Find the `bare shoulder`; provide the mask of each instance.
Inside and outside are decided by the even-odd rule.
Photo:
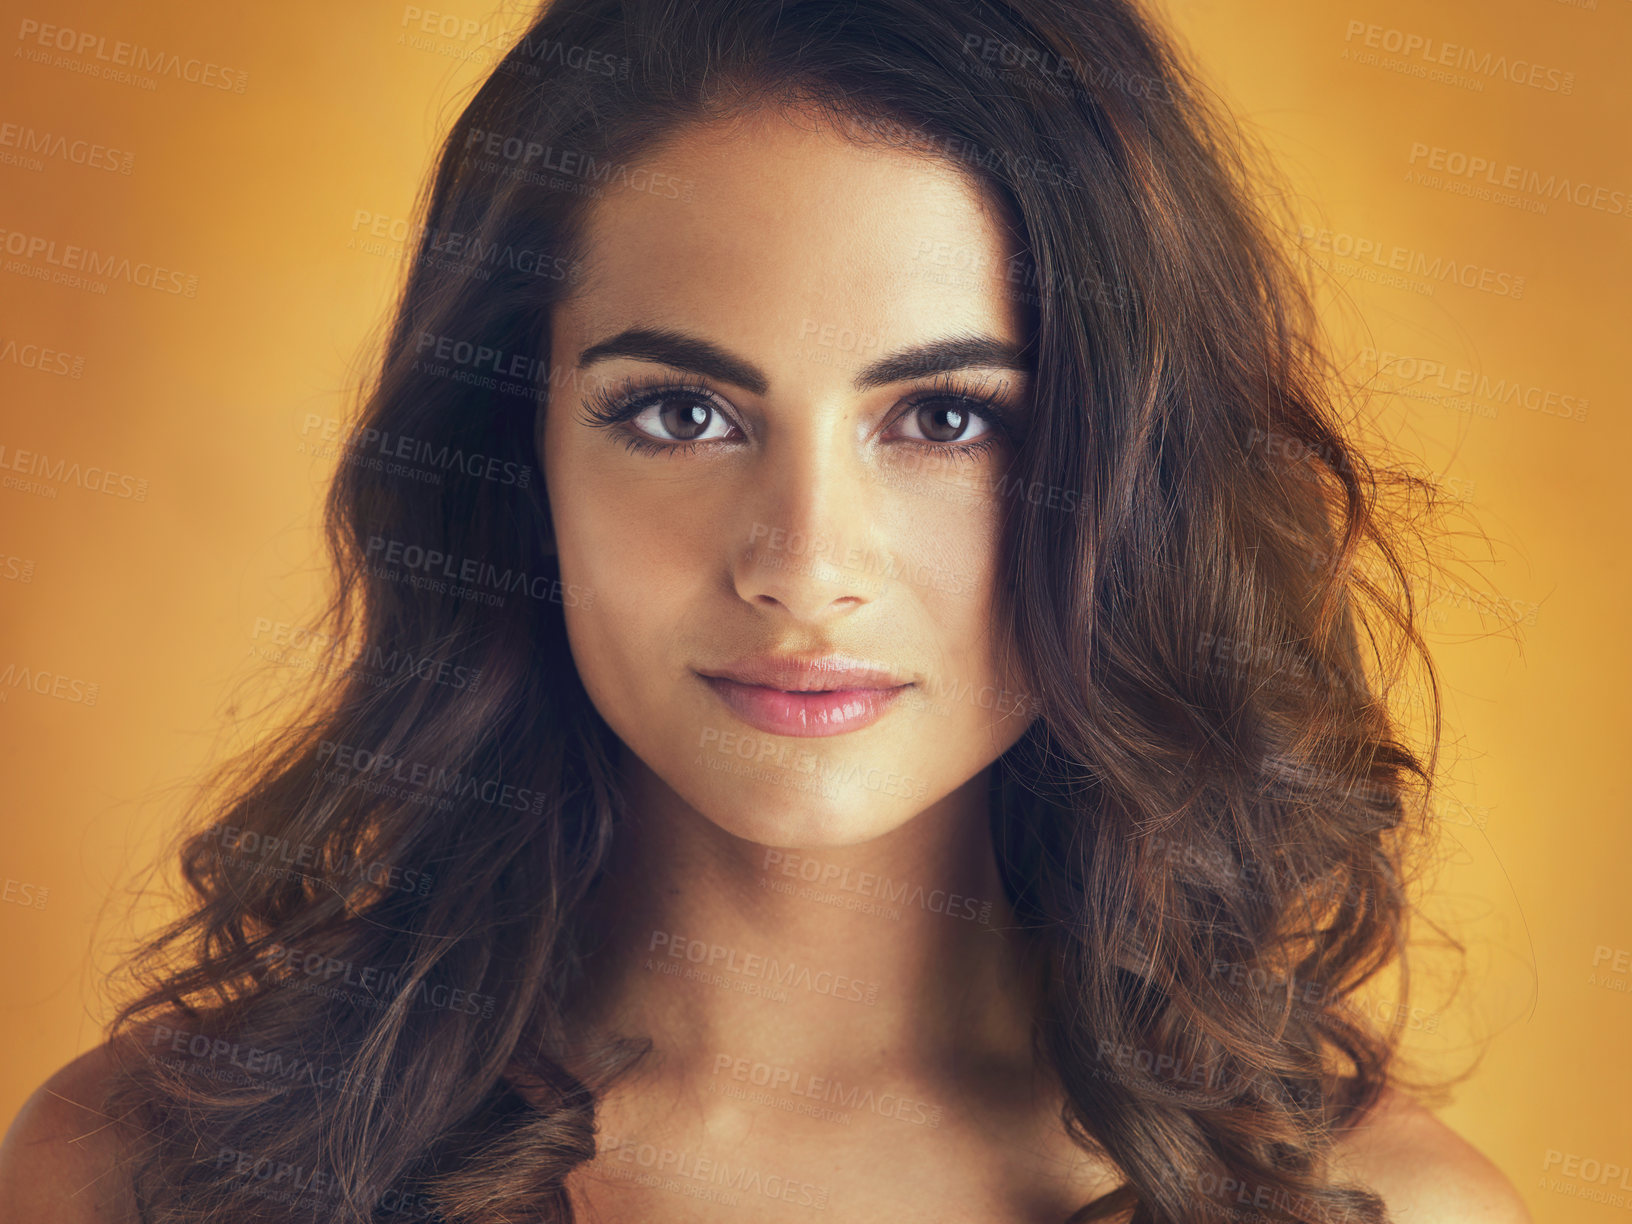
[[[1383,1197],[1396,1224],[1535,1224],[1512,1182],[1484,1155],[1422,1105],[1400,1091],[1390,1088],[1373,1108],[1336,1146],[1337,1173],[1367,1186]]]
[[[129,1183],[129,1154],[122,1129],[100,1109],[105,1086],[119,1065],[113,1048],[103,1044],[67,1063],[36,1088],[11,1123],[0,1146],[0,1221],[49,1220],[56,1224],[130,1224],[138,1218]]]

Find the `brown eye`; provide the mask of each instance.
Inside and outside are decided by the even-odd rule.
[[[968,439],[963,436],[973,421],[982,420],[981,415],[959,400],[945,399],[921,404],[908,414],[910,420],[915,422],[924,440],[939,443],[948,443]]]
[[[713,413],[712,409],[697,401],[662,401],[657,414],[659,422],[677,440],[689,441],[698,438],[706,428]]]
[[[689,442],[701,440],[723,440],[729,436],[731,425],[729,419],[709,402],[690,393],[668,393],[646,401],[646,405],[632,418],[632,423],[640,433],[657,440],[669,442]]]

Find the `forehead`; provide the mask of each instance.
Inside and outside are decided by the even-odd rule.
[[[733,123],[685,126],[621,174],[619,184],[589,206],[585,228],[587,276],[573,299],[558,306],[564,324],[592,339],[632,323],[680,324],[735,346],[770,348],[837,330],[877,338],[882,349],[963,330],[979,330],[1020,344],[1025,319],[1009,262],[1021,247],[975,181],[956,164],[898,147],[854,142],[826,121],[795,113],[767,110]]]

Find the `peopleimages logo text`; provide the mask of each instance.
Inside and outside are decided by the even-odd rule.
[[[512,785],[493,778],[479,779],[445,767],[410,761],[385,753],[325,739],[319,742],[316,758],[333,770],[366,778],[372,783],[389,782],[438,792],[445,797],[451,792],[460,799],[477,799],[484,803],[540,814],[548,798],[546,793]]]
[[[22,43],[77,56],[89,56],[110,68],[124,68],[158,77],[168,76],[189,83],[241,94],[247,88],[248,72],[226,67],[214,62],[116,39],[111,44],[105,35],[42,22],[31,18],[22,18],[18,27],[17,38]]]
[[[124,281],[135,286],[192,298],[197,297],[198,277],[146,261],[134,261],[129,257],[104,253],[72,243],[59,244],[57,239],[15,230],[0,229],[0,251],[27,261],[39,259],[66,272],[82,272],[90,276]]]
[[[570,606],[590,605],[594,594],[545,575],[534,575],[474,558],[459,558],[437,549],[379,536],[370,536],[365,547],[366,556],[373,563],[400,567],[405,570],[427,576],[435,574],[450,581],[472,586],[479,585],[507,592],[522,591],[534,599],[564,603]]]

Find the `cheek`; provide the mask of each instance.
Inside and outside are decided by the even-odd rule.
[[[649,484],[633,485],[626,472],[618,475],[593,452],[567,449],[546,470],[562,583],[590,592],[590,600],[564,609],[569,646],[585,687],[611,723],[618,725],[617,711],[632,709],[663,691],[655,665],[682,619],[683,606],[706,568],[700,533],[661,499]]]
[[[563,551],[563,579],[586,584],[595,594],[589,606],[564,607],[566,635],[573,664],[589,698],[604,719],[626,743],[640,743],[653,718],[675,693],[674,678],[670,673],[669,641],[682,610],[662,594],[669,587],[662,574],[639,564],[639,558],[597,546]],[[569,570],[586,574],[588,579],[566,579]]]
[[[916,506],[911,520],[900,521],[900,538],[893,546],[909,564],[907,575],[914,598],[922,604],[936,630],[941,650],[962,660],[981,658],[993,634],[999,546],[996,507],[969,507],[952,514],[934,514]]]
[[[620,482],[600,447],[592,445],[564,420],[552,420],[546,434],[545,472],[555,541],[564,577],[594,588],[597,604],[618,601],[629,550],[642,548],[654,529],[649,515],[641,513],[641,488],[632,486],[626,477]]]
[[[948,683],[959,692],[974,691],[960,712],[984,743],[990,737],[994,753],[1007,749],[1030,722],[1032,699],[1023,695],[1032,687],[1015,649],[1015,638],[997,596],[1007,573],[1001,562],[1002,540],[997,506],[989,515],[970,521],[959,538],[961,552],[958,573],[962,589],[957,595],[945,595],[934,616],[943,647]]]

